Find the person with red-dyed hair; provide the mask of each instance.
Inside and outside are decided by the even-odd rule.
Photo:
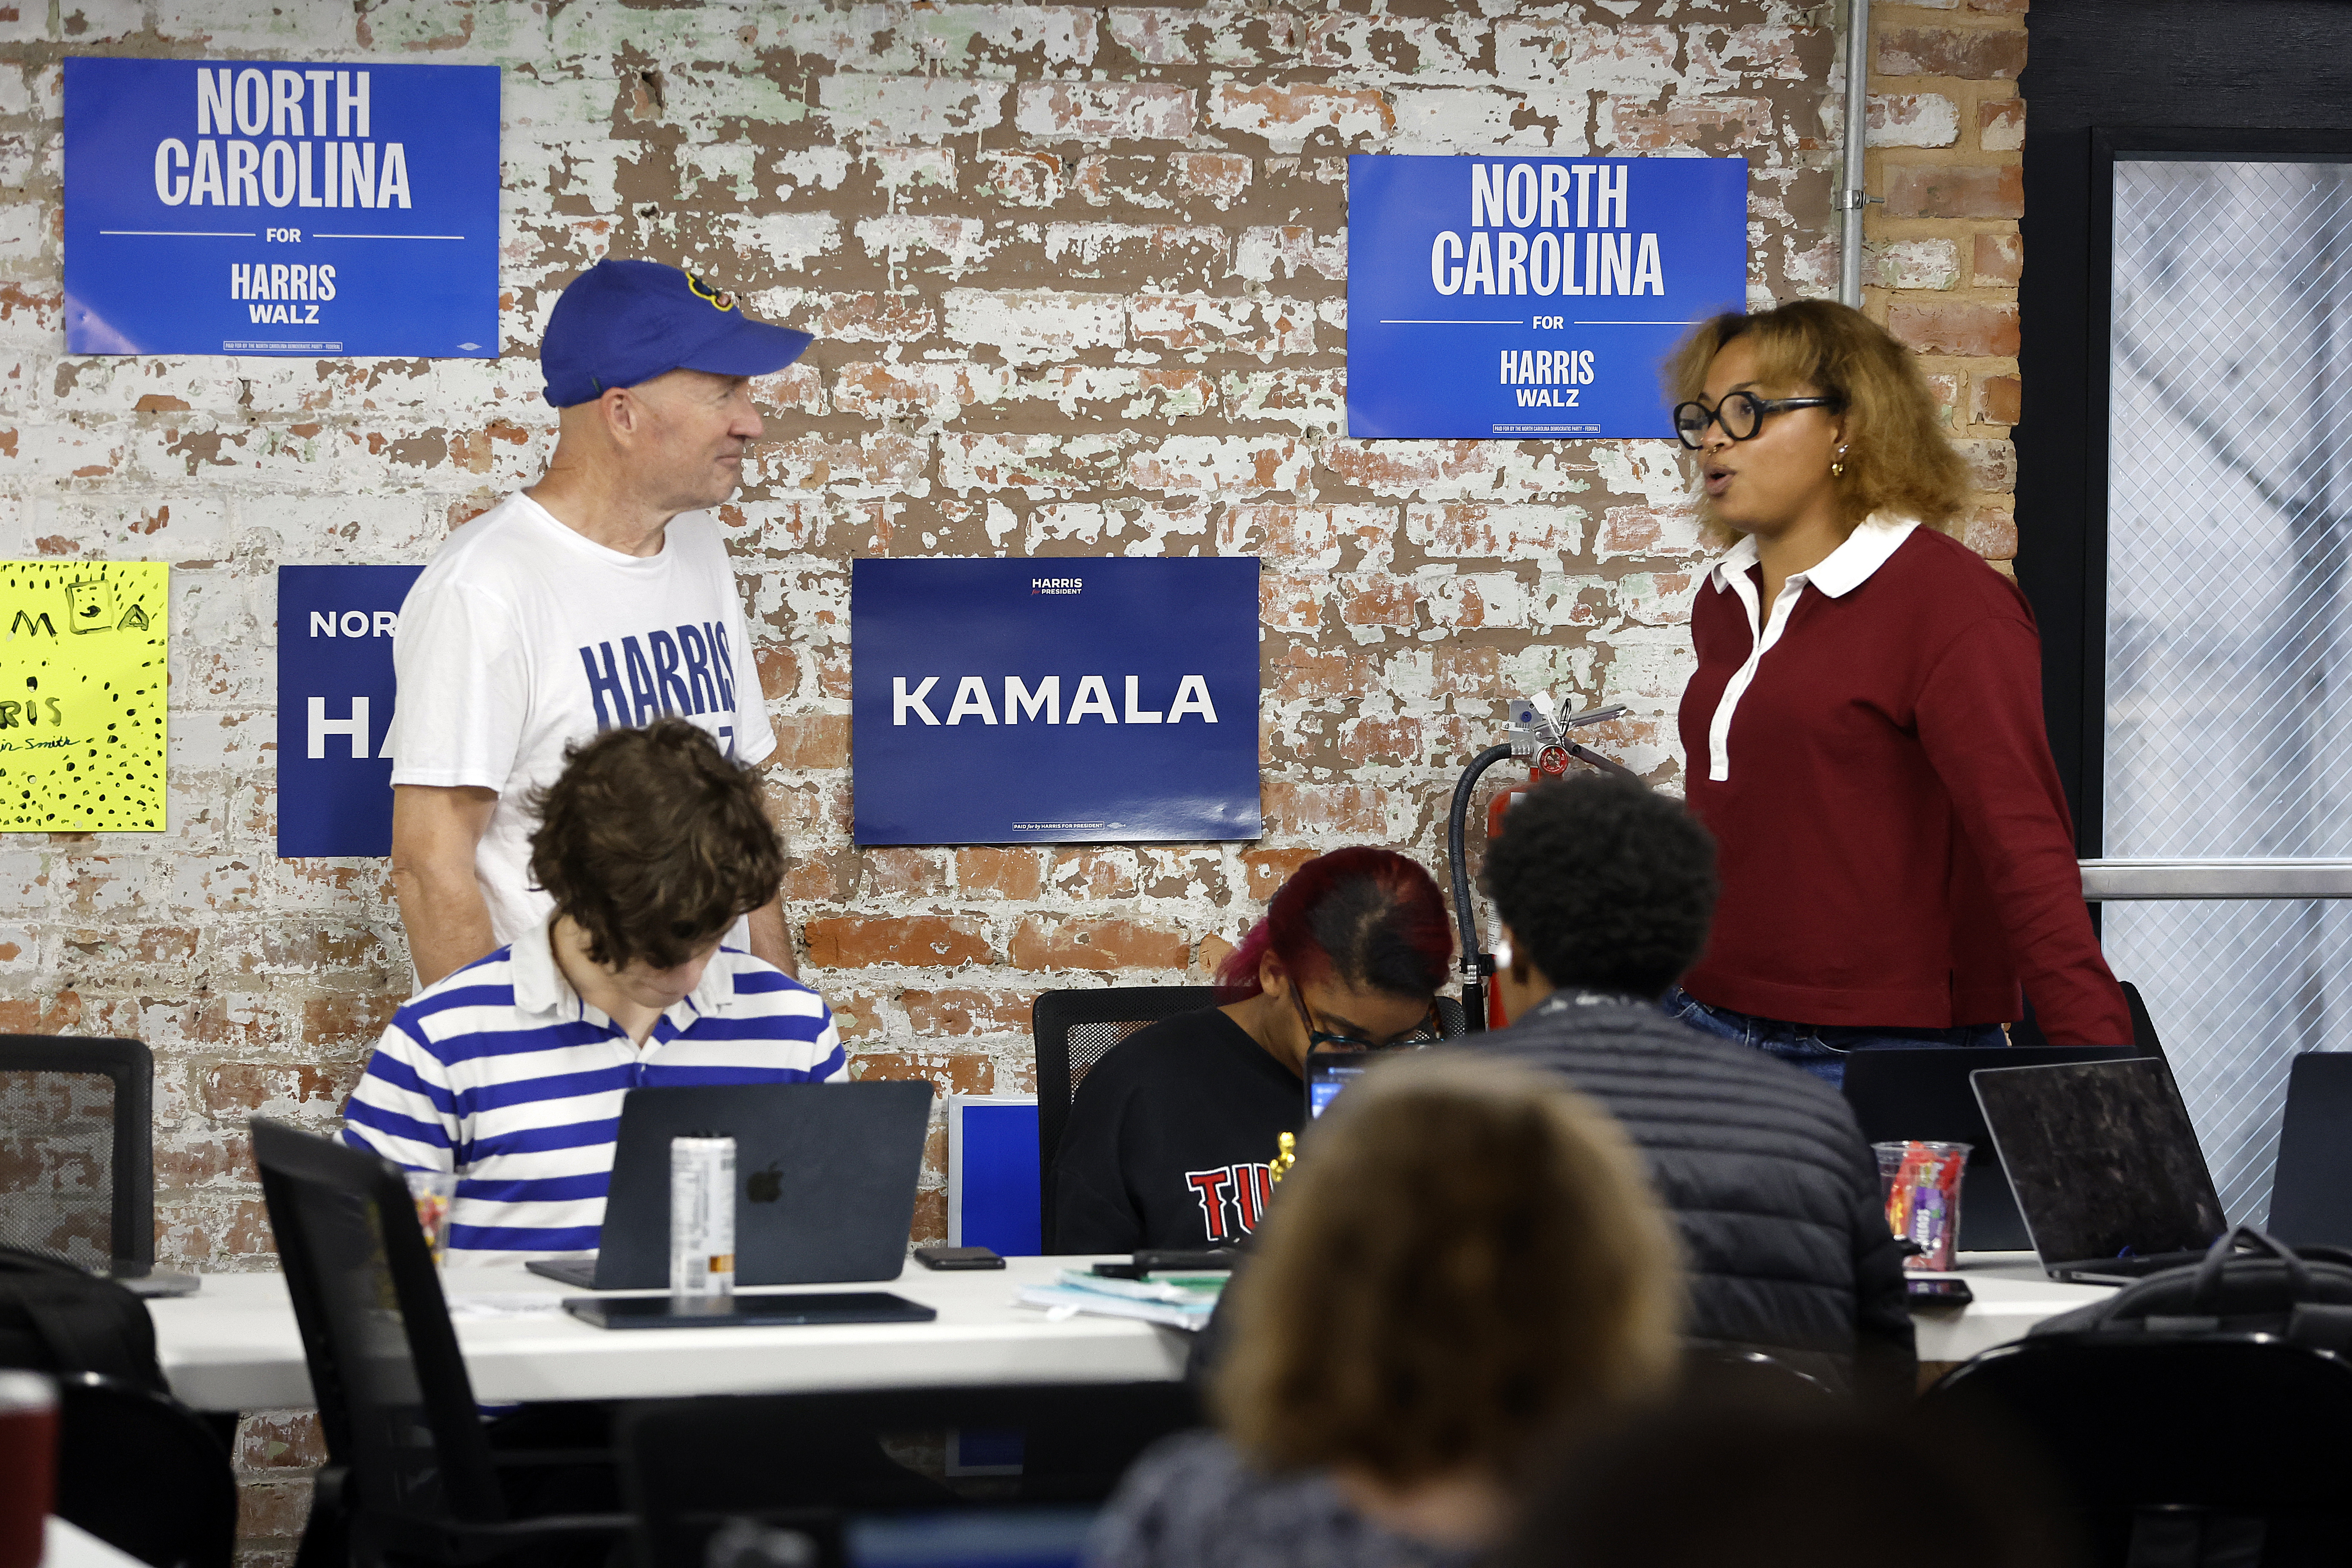
[[[1387,849],[1354,846],[1306,861],[1277,891],[1267,911],[1219,968],[1219,1005],[1143,1028],[1108,1052],[1081,1080],[1053,1168],[1058,1218],[1046,1250],[1083,1254],[1234,1246],[1259,1226],[1272,1193],[1272,1166],[1282,1133],[1297,1131],[1305,1118],[1305,1058],[1315,1045],[1382,1047],[1439,1033],[1433,996],[1448,976],[1454,944],[1444,904],[1431,875],[1412,860]]]

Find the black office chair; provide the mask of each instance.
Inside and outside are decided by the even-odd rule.
[[[514,1517],[499,1466],[574,1465],[609,1456],[575,1452],[493,1455],[428,1249],[399,1167],[372,1154],[257,1117],[251,1123],[256,1163],[301,1337],[329,1457],[319,1477],[298,1568],[412,1562],[470,1564],[621,1535],[630,1521],[613,1513]]]
[[[0,1244],[58,1257],[100,1270],[115,1260],[152,1265],[152,1055],[142,1043],[126,1039],[0,1035],[0,1167],[11,1173],[11,1185],[0,1197]]]
[[[1115,1046],[1150,1024],[1213,1005],[1214,986],[1153,986],[1057,990],[1040,993],[1032,1008],[1038,1121],[1042,1251],[1057,1252],[1054,1165],[1075,1092],[1091,1068]]]
[[[1214,1005],[1214,986],[1157,986],[1056,990],[1040,993],[1032,1007],[1038,1121],[1042,1251],[1049,1256],[1057,1252],[1054,1165],[1076,1089],[1093,1066],[1114,1047],[1150,1024]],[[1453,1038],[1465,1034],[1465,1015],[1458,999],[1443,996],[1434,999],[1442,1037]]]
[[[2119,981],[2132,1021],[2134,1051],[2139,1056],[2155,1058],[2163,1067],[2166,1078],[2186,1114],[2186,1101],[2179,1089],[2175,1071],[2139,989],[2130,981]],[[2021,1047],[2046,1047],[2050,1044],[2028,999],[2022,1018],[2011,1027],[2011,1045]]]
[[[2352,1488],[2345,1484],[2352,1419],[2352,1363],[2272,1337],[2092,1332],[2032,1337],[1987,1352],[1952,1371],[1922,1398],[1912,1423],[1920,1433],[1966,1426],[2035,1448],[2033,1462],[2073,1496],[2093,1563],[2291,1563],[2352,1561]]]
[[[2133,1026],[2133,1045],[2137,1054],[2166,1059],[2169,1072],[2169,1062],[2143,996],[2135,984],[2127,981],[2117,982],[2126,998]],[[2011,1045],[2041,1047],[2050,1045],[2029,998],[2024,1005],[2022,1019],[2010,1027]]]
[[[95,1373],[55,1374],[59,1394],[56,1514],[154,1568],[228,1568],[234,1558],[238,1504],[230,1456],[219,1435],[203,1416],[164,1394]]]
[[[1714,1405],[1811,1406],[1842,1402],[1845,1395],[1821,1378],[1769,1352],[1726,1344],[1696,1342],[1685,1345],[1681,1370],[1681,1393],[1687,1399]]]
[[[702,1568],[710,1536],[728,1519],[744,1519],[806,1532],[817,1545],[821,1561],[835,1561],[842,1521],[852,1512],[970,1508],[947,1480],[919,1474],[888,1459],[883,1440],[960,1430],[1022,1438],[1019,1479],[991,1477],[1001,1501],[1054,1505],[1100,1502],[1138,1455],[1157,1439],[1199,1424],[1196,1400],[1181,1383],[947,1387],[688,1399],[631,1406],[619,1418],[625,1497],[638,1521],[636,1538],[640,1568]]]

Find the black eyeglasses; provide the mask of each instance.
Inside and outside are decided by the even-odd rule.
[[[1290,993],[1307,1033],[1309,1050],[1327,1047],[1346,1050],[1377,1050],[1393,1047],[1425,1043],[1442,1037],[1442,1026],[1434,1001],[1421,1022],[1404,1033],[1386,1042],[1376,1042],[1318,1029],[1306,1007],[1300,994],[1295,986]]]
[[[1683,403],[1673,410],[1676,437],[1685,447],[1695,450],[1702,447],[1709,424],[1720,424],[1727,436],[1735,442],[1751,439],[1759,433],[1764,416],[1787,410],[1808,407],[1841,408],[1843,400],[1834,397],[1759,398],[1744,391],[1728,394],[1714,411],[1696,401]]]

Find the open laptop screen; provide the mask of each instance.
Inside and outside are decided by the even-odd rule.
[[[2292,1064],[2267,1228],[2273,1237],[2293,1246],[2326,1245],[2352,1246],[2352,1051],[2299,1054]]]
[[[2120,1061],[1980,1070],[1971,1079],[2037,1252],[2045,1264],[2205,1248],[2226,1226],[2215,1190],[2186,1112],[2159,1060],[2144,1058]]]

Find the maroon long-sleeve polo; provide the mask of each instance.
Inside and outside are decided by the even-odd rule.
[[[1690,807],[1717,837],[1723,889],[1707,952],[1683,984],[1702,1001],[1760,1016],[1820,1025],[1938,1027],[2015,1020],[2021,981],[2053,1044],[2125,1044],[2132,1038],[2128,1007],[2100,952],[2084,904],[2070,826],[2042,725],[2038,634],[2022,593],[1957,541],[1928,529],[1872,521],[1781,595],[1780,605],[1763,607],[1752,542],[1744,541],[1700,581],[1691,617],[1698,664],[1679,710]]]

